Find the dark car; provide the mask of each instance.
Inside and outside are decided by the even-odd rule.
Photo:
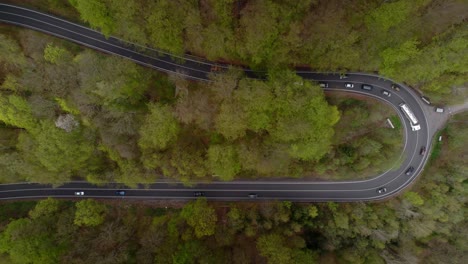
[[[361,89],[371,91],[373,88],[371,85],[363,84],[361,87]]]
[[[386,192],[387,191],[386,187],[382,187],[382,188],[377,189],[377,193],[381,194]]]
[[[126,192],[122,190],[118,190],[114,193],[118,196],[125,196],[126,194]]]
[[[250,198],[254,199],[258,197],[259,196],[255,193],[251,193],[247,196]]]
[[[405,174],[408,176],[412,175],[414,171],[414,167],[410,167],[406,170]]]
[[[420,150],[420,155],[425,155],[426,151],[426,147],[424,146],[422,146]]]
[[[392,83],[391,88],[396,91],[400,91],[400,87],[395,84],[393,84]]]
[[[200,191],[196,191],[198,192],[194,192],[194,196],[197,197],[204,197],[205,195],[205,193]]]

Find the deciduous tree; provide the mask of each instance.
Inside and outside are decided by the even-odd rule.
[[[192,227],[194,230],[196,237],[199,238],[206,236],[210,236],[214,234],[217,220],[217,216],[214,209],[208,204],[206,198],[198,198],[195,202],[191,202],[185,206],[181,212],[181,216],[184,218],[188,225]]]
[[[208,150],[208,165],[212,173],[219,177],[223,180],[227,181],[232,180],[237,173],[241,170],[241,165],[239,161],[238,153],[234,146],[230,145],[211,145]]]
[[[168,146],[176,140],[180,129],[180,127],[177,121],[174,117],[171,108],[167,106],[159,104],[148,104],[149,113],[146,117],[142,126],[140,129],[140,138],[138,142],[139,146],[143,151],[160,150],[166,149]]]
[[[101,225],[105,220],[108,211],[105,205],[97,202],[91,199],[87,199],[76,203],[76,209],[74,223],[79,226],[87,226],[92,227]]]

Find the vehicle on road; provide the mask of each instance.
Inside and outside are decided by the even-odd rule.
[[[406,175],[408,176],[412,175],[414,171],[414,166],[413,168],[412,166],[408,168],[405,172]]]
[[[372,86],[367,84],[363,84],[361,87],[361,89],[370,91],[374,88]]]
[[[222,68],[216,65],[212,65],[210,69],[211,72],[217,72],[222,70]]]
[[[436,107],[435,110],[435,112],[440,113],[444,113],[444,108]]]
[[[422,146],[420,150],[420,155],[425,155],[426,151],[426,147],[424,146]]]
[[[370,178],[366,183],[355,182],[345,183],[332,181],[325,183],[306,183],[297,184],[297,182],[273,183],[260,181],[256,186],[243,183],[207,183],[203,181],[194,181],[194,184],[200,184],[209,197],[238,200],[239,197],[251,202],[256,202],[266,199],[297,199],[312,200],[317,198],[321,201],[364,201],[382,198],[384,194],[375,196],[375,191],[381,187],[385,193],[387,184],[393,191],[384,195],[389,197],[408,185],[423,168],[427,157],[417,156],[417,147],[425,146],[428,152],[431,148],[431,142],[432,130],[427,133],[411,133],[405,138],[413,144],[408,144],[408,149],[404,148],[404,158],[397,171],[391,170],[384,173],[385,177]],[[21,7],[0,4],[2,22],[33,29],[62,38],[105,53],[125,57],[133,54],[133,60],[142,65],[165,72],[177,73],[191,80],[204,81],[209,81],[209,70],[212,63],[193,59],[182,60],[176,59],[170,54],[162,54],[156,58],[149,58],[132,45],[123,44],[117,39],[108,39],[97,36],[95,31],[55,17],[51,15],[40,13]],[[383,88],[393,93],[391,103],[398,108],[398,104],[402,102],[407,103],[407,110],[402,110],[410,121],[411,127],[403,120],[404,130],[419,130],[419,125],[412,122],[410,118],[421,121],[421,128],[428,129],[425,110],[432,112],[432,116],[438,116],[431,107],[421,108],[420,97],[410,91],[406,92],[407,85],[399,85],[383,77],[375,75],[371,77],[367,74],[349,73],[350,78],[339,80],[335,78],[341,73],[316,73],[305,70],[297,70],[297,74],[314,83],[315,87],[320,85],[325,90],[329,90],[328,86],[342,89],[345,82],[356,82],[356,90],[367,88],[367,96],[384,97],[378,94]],[[67,183],[59,192],[51,189],[49,185],[30,185],[38,187],[36,191],[23,190],[22,184],[5,187],[23,192],[22,197],[33,197],[60,196],[62,192],[68,195],[70,190],[77,195],[75,200],[84,199],[85,191],[75,191],[79,188],[87,189],[86,196],[97,195],[107,196],[117,199],[124,199],[120,196],[115,196],[115,185],[111,183],[108,187],[102,187],[96,188],[88,183]],[[158,183],[152,189],[162,186],[168,190],[154,193],[154,197],[160,197],[164,199],[171,196],[176,200],[183,192],[185,197],[193,198],[194,192],[200,190],[193,187],[180,187],[171,183]],[[149,192],[124,189],[130,191],[129,198],[146,198]],[[245,68],[244,72],[253,78],[264,79],[267,75]],[[419,169],[414,171],[411,176],[400,175],[411,166]],[[17,199],[18,193],[6,193],[0,198]],[[250,193],[254,189],[263,192],[257,198],[257,193]],[[211,71],[219,71],[214,65]],[[308,192],[302,192],[303,187]],[[351,90],[344,88],[347,93]],[[402,99],[397,101],[400,94]],[[451,110],[447,107],[447,114]],[[398,93],[401,88],[403,93]],[[224,69],[224,65],[218,65]],[[374,94],[371,94],[374,87]]]
[[[345,83],[345,88],[354,88],[354,84],[352,83]]]
[[[259,196],[255,193],[250,193],[248,196],[249,198],[254,199],[258,197]]]
[[[386,187],[382,187],[378,189],[377,188],[377,193],[381,194],[386,192],[387,190],[387,188]]]
[[[340,74],[340,79],[344,79],[348,78],[348,75],[346,74]]]
[[[126,192],[122,190],[118,190],[114,193],[118,196],[125,196],[126,194]]]
[[[424,96],[421,97],[422,101],[423,101],[427,104],[430,105],[431,103],[429,99],[430,98],[428,98]]]
[[[390,92],[386,90],[382,90],[382,94],[388,97],[391,97],[391,93]]]
[[[399,90],[400,92],[400,87],[398,85],[394,84],[392,84],[391,87],[392,89],[398,92]]]
[[[420,125],[418,124],[418,120],[415,116],[414,114],[409,107],[404,103],[402,103],[399,105],[405,115],[410,122],[411,127],[412,131],[416,131],[420,130]]]
[[[194,192],[194,196],[197,197],[204,197],[205,195],[205,193],[200,191],[196,191],[198,192]]]

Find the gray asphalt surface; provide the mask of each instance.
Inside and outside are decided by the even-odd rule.
[[[418,155],[422,146],[426,146],[426,153],[430,153],[430,143],[434,132],[428,130],[429,125],[419,95],[409,88],[400,84],[401,90],[397,92],[391,89],[392,81],[376,75],[360,73],[348,73],[348,79],[341,79],[338,73],[320,73],[305,71],[297,71],[297,74],[304,78],[316,81],[323,81],[329,84],[328,90],[333,91],[337,90],[363,94],[376,98],[392,106],[399,115],[405,128],[405,141],[403,153],[404,161],[390,170],[369,180],[333,182],[310,182],[298,180],[277,182],[249,181],[194,183],[194,187],[186,187],[179,183],[160,182],[131,189],[116,183],[110,183],[102,186],[98,186],[85,182],[72,182],[56,187],[31,183],[6,184],[0,185],[0,199],[15,199],[52,197],[74,197],[74,191],[85,191],[85,197],[106,198],[117,198],[114,190],[127,190],[125,198],[156,199],[194,199],[194,191],[203,191],[210,200],[247,200],[250,193],[258,194],[258,200],[328,201],[363,201],[384,199],[398,193],[414,181],[423,169],[427,156]],[[161,52],[158,57],[154,51],[154,56],[138,52],[135,46],[112,37],[107,39],[100,33],[85,27],[36,11],[4,4],[0,4],[0,21],[36,30],[65,39],[107,53],[123,57],[145,66],[168,73],[176,73],[195,80],[208,81],[208,75],[214,65],[226,70],[227,66],[186,57],[182,59]],[[404,117],[398,105],[403,102],[407,103],[419,121],[422,130],[411,131],[408,120]],[[373,91],[365,91],[360,88],[363,83],[374,86]],[[245,69],[247,76],[254,78],[262,78],[253,71]],[[415,169],[414,173],[408,177],[404,172],[412,165]],[[382,95],[382,89],[390,91],[393,96],[387,97]],[[354,83],[354,88],[344,88],[344,82]],[[378,194],[376,189],[386,187],[387,193]]]

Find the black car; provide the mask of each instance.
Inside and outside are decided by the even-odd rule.
[[[122,190],[117,190],[115,193],[115,195],[120,196],[125,196],[126,194],[126,192]]]
[[[254,199],[258,197],[259,196],[255,193],[250,193],[248,196],[249,198]]]
[[[414,171],[414,167],[410,167],[406,170],[405,174],[408,176],[412,175]]]
[[[197,197],[204,197],[205,195],[205,193],[200,191],[196,191],[198,192],[194,192],[194,196]]]
[[[420,150],[420,155],[425,155],[426,151],[426,147],[424,146],[422,146]]]

